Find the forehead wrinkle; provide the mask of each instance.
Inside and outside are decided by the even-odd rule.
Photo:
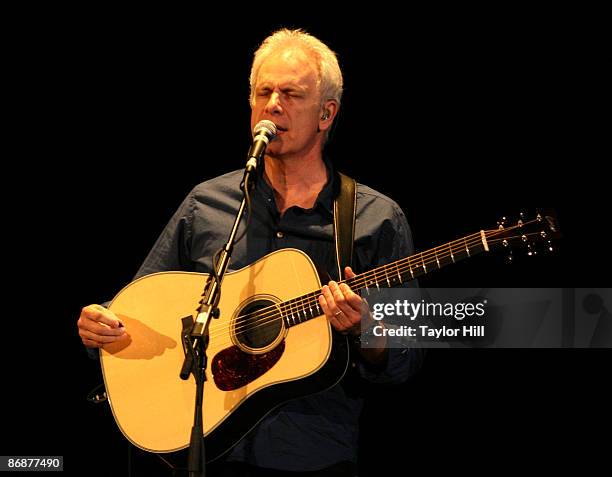
[[[263,61],[258,71],[256,84],[259,88],[260,86],[267,83],[274,84],[279,84],[281,88],[288,86],[296,86],[305,90],[310,90],[309,79],[314,74],[314,81],[315,89],[318,89],[320,81],[316,66],[318,65],[312,54],[300,48],[293,47],[275,52]],[[271,60],[278,60],[282,60],[283,69],[289,70],[284,72],[279,76],[277,73],[269,77],[265,74]]]

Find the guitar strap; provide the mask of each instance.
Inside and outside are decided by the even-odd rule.
[[[334,224],[334,235],[336,254],[336,260],[338,268],[338,280],[342,280],[344,277],[343,271],[346,266],[352,266],[354,235],[355,218],[356,212],[356,184],[355,180],[339,172],[340,184],[339,191],[334,200],[333,206]]]

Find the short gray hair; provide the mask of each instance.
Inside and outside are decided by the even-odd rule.
[[[342,73],[335,53],[326,45],[315,37],[307,33],[301,29],[291,30],[285,28],[275,32],[264,40],[255,53],[250,75],[250,103],[253,105],[257,75],[263,62],[274,52],[289,46],[298,46],[315,56],[318,76],[317,86],[321,96],[321,105],[330,100],[335,100],[340,105],[343,89],[343,82]]]

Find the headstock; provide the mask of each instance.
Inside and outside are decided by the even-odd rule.
[[[487,240],[491,246],[499,245],[508,251],[507,261],[513,263],[513,249],[522,248],[528,256],[534,256],[543,251],[549,253],[554,252],[556,248],[554,241],[561,237],[560,231],[556,215],[551,209],[541,209],[530,215],[522,211],[514,221],[503,216],[497,223],[497,230],[490,230],[486,232]]]

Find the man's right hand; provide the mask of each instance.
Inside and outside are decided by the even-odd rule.
[[[93,304],[83,308],[77,323],[80,336],[84,345],[90,348],[100,348],[107,344],[126,338],[125,328],[120,319],[110,310],[100,305]]]

